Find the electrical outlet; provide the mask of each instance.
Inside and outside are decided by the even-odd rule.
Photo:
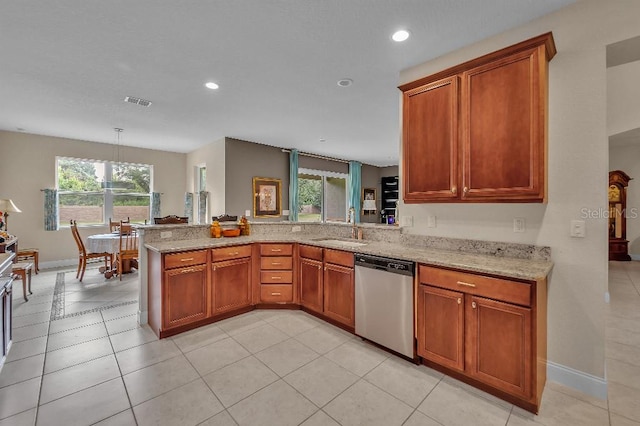
[[[173,237],[172,236],[172,231],[161,231],[160,234],[160,238],[164,239]]]
[[[432,216],[428,216],[427,221],[427,227],[430,228],[436,228],[437,226],[437,219],[435,215],[430,215]]]
[[[413,217],[411,216],[402,216],[401,219],[401,226],[406,227],[412,227],[413,225]]]
[[[585,221],[579,220],[572,220],[571,223],[570,233],[571,237],[584,238],[586,235],[586,229]]]
[[[301,226],[300,226],[297,225],[292,227],[292,232],[301,232]]]
[[[513,223],[513,232],[520,233],[526,232],[525,231],[525,218],[514,218]]]

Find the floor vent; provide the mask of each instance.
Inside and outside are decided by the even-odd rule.
[[[144,107],[148,107],[153,103],[150,101],[139,98],[130,96],[124,97],[124,101],[130,103],[139,105]]]

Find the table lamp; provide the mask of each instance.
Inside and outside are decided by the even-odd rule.
[[[5,230],[8,234],[8,217],[10,212],[21,212],[21,210],[15,205],[11,199],[0,199],[0,211],[4,213]]]

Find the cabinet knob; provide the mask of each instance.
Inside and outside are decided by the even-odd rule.
[[[454,185],[451,189],[452,194],[456,194],[457,192],[457,187],[455,186]]]
[[[462,303],[461,298],[458,298],[457,301],[458,304],[461,304]]]
[[[477,305],[476,306],[476,302],[472,302],[472,308],[475,309],[476,309]]]
[[[319,271],[321,268],[321,266],[319,265],[317,267]]]
[[[467,194],[469,192],[469,188],[465,186],[463,189],[464,194]]]

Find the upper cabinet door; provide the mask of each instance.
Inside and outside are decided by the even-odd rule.
[[[511,200],[543,201],[545,192],[545,138],[546,68],[543,46],[503,58],[463,73],[461,86],[462,94],[462,199]]]
[[[403,92],[403,112],[402,177],[404,202],[408,203],[431,202],[546,202],[546,163],[548,62],[556,53],[552,33],[547,33],[453,67],[400,87]]]
[[[458,177],[458,76],[452,76],[405,92],[403,98],[403,189],[404,201],[408,203],[430,200],[446,200],[458,197],[457,181]]]

